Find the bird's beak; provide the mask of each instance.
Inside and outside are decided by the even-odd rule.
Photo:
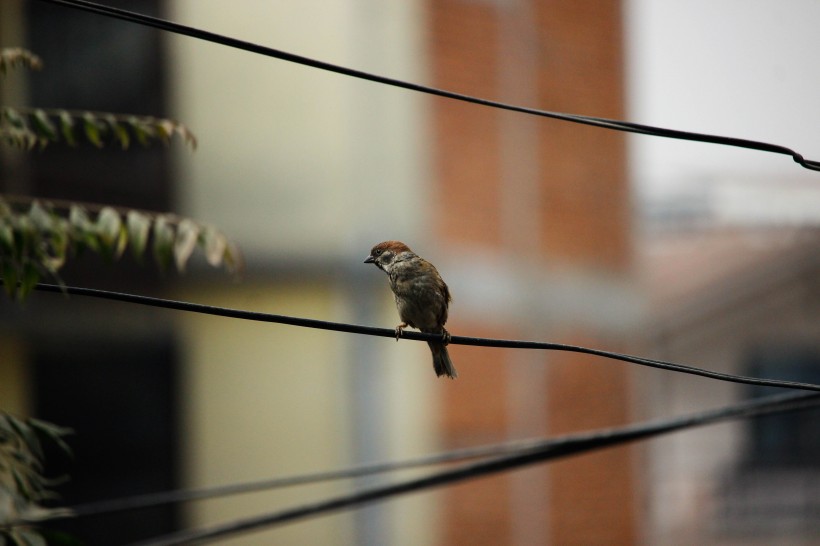
[[[365,259],[363,263],[374,263],[375,260],[374,259],[372,255],[370,255]]]

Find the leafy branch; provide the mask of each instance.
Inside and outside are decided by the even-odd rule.
[[[4,75],[9,70],[21,65],[34,70],[38,70],[42,68],[42,61],[38,56],[31,52],[22,48],[17,47],[13,48],[6,48],[0,49],[0,75]]]
[[[83,140],[100,149],[107,143],[114,143],[124,150],[129,148],[133,140],[146,147],[156,140],[166,144],[176,135],[194,150],[197,144],[195,136],[185,125],[172,120],[148,116],[123,115],[110,113],[59,109],[19,108],[5,106],[0,109],[0,143],[25,149],[42,148],[52,143],[63,142],[73,147]],[[0,76],[5,75],[9,69],[21,66],[36,70],[42,67],[42,60],[30,51],[20,48],[0,48]]]
[[[13,198],[0,196],[0,277],[8,295],[22,300],[44,276],[61,282],[58,274],[68,258],[78,256],[87,250],[99,254],[110,261],[120,258],[128,246],[138,262],[142,262],[149,246],[159,267],[164,271],[174,265],[181,273],[195,249],[200,246],[208,263],[235,271],[240,267],[240,255],[235,246],[216,228],[174,215],[111,207],[97,207],[67,202],[43,202],[30,198]],[[195,136],[185,125],[172,120],[154,117],[59,109],[23,108],[0,105],[0,143],[28,150],[61,142],[73,147],[84,141],[98,148],[113,144],[126,151],[134,142],[147,146],[156,141],[168,144],[175,136],[194,149],[197,143]],[[19,65],[38,70],[43,64],[35,54],[20,48],[0,49],[0,75]]]
[[[177,215],[103,206],[98,208],[69,202],[49,202],[20,197],[7,200],[0,196],[0,275],[8,295],[22,300],[44,276],[60,281],[58,273],[69,257],[78,257],[86,251],[96,252],[108,261],[119,259],[129,247],[132,254],[141,264],[149,248],[161,270],[168,270],[172,265],[182,273],[197,246],[203,251],[206,261],[214,267],[225,266],[231,273],[241,269],[241,257],[237,248],[217,229]]]
[[[53,511],[40,506],[41,502],[56,495],[49,489],[58,482],[44,476],[44,442],[55,445],[68,454],[72,452],[63,439],[71,430],[32,418],[22,420],[0,411],[0,544],[8,544],[24,546],[46,544],[45,540],[36,529],[27,526],[11,525],[11,522],[28,521],[35,521],[47,515],[53,515]]]
[[[196,137],[185,125],[172,120],[147,116],[123,115],[108,113],[86,111],[82,112],[62,109],[22,108],[3,107],[0,111],[0,143],[29,150],[37,146],[43,148],[52,143],[63,142],[71,146],[77,146],[81,139],[101,149],[107,143],[113,143],[126,151],[134,141],[146,147],[156,140],[167,145],[175,135],[195,150],[197,143]]]
[[[139,263],[150,250],[161,270],[174,266],[182,273],[197,246],[201,249],[208,263],[235,271],[241,267],[240,254],[235,246],[216,228],[171,214],[58,201],[40,201],[33,198],[0,195],[0,279],[9,297],[23,300],[42,277],[51,277],[61,284],[59,272],[67,260],[88,251],[97,253],[109,261],[119,259],[128,248]],[[0,105],[0,143],[27,150],[59,143],[75,146],[86,142],[98,148],[113,144],[126,151],[134,142],[147,146],[155,142],[169,143],[176,136],[194,150],[197,144],[195,136],[185,125],[172,120],[155,117],[60,109],[26,108]],[[47,542],[42,531],[21,522],[33,522],[55,512],[41,507],[40,502],[54,495],[48,489],[55,483],[44,477],[42,440],[47,440],[69,451],[62,439],[68,430],[34,419],[20,420],[0,411],[0,546],[45,546]],[[19,66],[37,70],[42,66],[41,58],[22,48],[0,49],[0,76]]]

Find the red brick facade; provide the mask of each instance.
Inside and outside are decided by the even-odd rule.
[[[531,78],[536,108],[622,119],[624,98],[620,2],[616,0],[554,0],[507,2],[464,0],[429,0],[432,82],[434,86],[487,98],[506,100],[501,94],[502,63],[521,62],[521,57],[502,55],[502,24],[519,24],[502,18],[520,16],[509,11],[524,4],[535,32],[512,37],[537,73]],[[631,264],[629,195],[623,135],[609,131],[539,118],[536,133],[540,233],[533,237],[542,263],[585,274],[619,278],[628,276]],[[573,544],[631,544],[637,540],[635,494],[634,452],[626,447],[548,465],[543,482],[547,505],[531,507],[544,512],[546,535],[530,541],[513,531],[508,475],[469,482],[446,491],[443,544],[511,544],[514,536],[528,543]],[[435,145],[435,192],[440,198],[436,223],[443,245],[476,245],[502,254],[501,197],[505,188],[502,173],[501,116],[520,115],[441,99],[433,99]],[[546,435],[556,435],[628,422],[630,385],[627,368],[610,363],[599,364],[584,356],[553,354],[543,356],[548,369],[544,379]],[[444,432],[452,445],[474,444],[505,437],[509,407],[505,399],[508,371],[503,364],[504,351],[453,347],[456,362],[470,362],[458,369],[463,375],[445,389]],[[617,339],[586,324],[562,323],[559,341],[600,346],[603,339],[619,344]],[[472,334],[505,337],[503,330],[472,319],[461,319],[456,326]]]

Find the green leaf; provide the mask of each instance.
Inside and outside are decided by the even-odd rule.
[[[121,255],[124,248],[124,244],[121,240],[122,232],[122,221],[118,212],[110,207],[104,207],[100,212],[98,216],[96,225],[102,252],[107,259],[117,258]]]
[[[119,143],[122,150],[128,149],[130,144],[130,136],[126,126],[120,123],[114,115],[109,114],[106,118],[110,131]]]
[[[12,227],[4,220],[0,224],[0,255],[13,253],[14,245],[14,236]]]
[[[45,111],[41,109],[36,109],[33,113],[31,117],[33,127],[39,138],[51,141],[56,141],[58,137],[57,129]]]
[[[194,150],[197,145],[196,138],[188,128],[174,120],[144,116],[121,116],[111,113],[86,111],[81,113],[64,110],[17,108],[6,107],[0,110],[0,142],[22,147],[30,148],[39,143],[44,146],[61,138],[71,146],[77,145],[77,135],[74,129],[76,124],[80,124],[85,138],[94,146],[102,148],[107,141],[117,142],[122,149],[129,149],[133,137],[146,148],[157,139],[168,145],[175,134]]]
[[[60,131],[64,139],[69,146],[76,146],[77,143],[74,134],[74,120],[68,111],[62,110],[59,114]]]
[[[142,146],[146,147],[150,145],[150,142],[156,135],[153,127],[140,118],[135,116],[128,117],[128,122],[138,141]]]
[[[174,254],[177,268],[179,272],[184,272],[187,262],[195,248],[199,237],[200,229],[198,225],[189,219],[184,219],[177,225],[177,234],[174,246]]]
[[[40,273],[35,263],[31,261],[26,261],[23,266],[23,273],[18,294],[19,299],[22,300],[29,294],[40,280]]]
[[[85,230],[91,228],[92,223],[87,213],[83,207],[76,205],[71,205],[69,215],[69,221],[71,225],[79,229]]]
[[[30,143],[32,139],[36,145],[37,136],[28,126],[24,117],[16,109],[9,107],[5,107],[0,112],[0,122],[5,121],[3,124],[5,133],[10,138],[20,141],[20,144]]]
[[[138,262],[142,262],[142,258],[146,249],[151,225],[151,220],[147,215],[134,210],[127,212],[126,221],[129,241],[133,255]]]
[[[45,544],[38,537],[39,532],[28,526],[6,526],[2,523],[21,518],[30,521],[42,519],[51,514],[59,513],[66,514],[65,510],[44,509],[38,505],[43,500],[56,497],[54,493],[48,489],[58,482],[44,475],[44,447],[56,442],[58,446],[62,447],[59,442],[65,433],[63,429],[49,423],[29,419],[23,420],[4,412],[0,412],[0,497],[3,501],[0,505],[0,535],[9,539],[12,544],[27,544],[37,546]]]
[[[35,245],[38,233],[31,219],[25,215],[21,215],[16,217],[15,233],[13,254],[15,259],[19,261],[30,252]]]
[[[7,127],[0,126],[0,142],[8,145],[26,150],[31,150],[36,146],[39,140],[36,134],[27,128],[21,129],[5,126]]]
[[[28,214],[36,227],[42,231],[51,231],[54,223],[51,215],[38,201],[34,201],[32,204]]]
[[[211,227],[207,227],[203,232],[203,237],[205,256],[208,263],[212,266],[216,267],[221,265],[225,251],[227,247],[227,240],[225,236],[215,229]]]
[[[173,261],[174,253],[174,230],[165,216],[160,216],[155,219],[153,234],[154,239],[153,248],[153,254],[158,264],[162,270],[167,270]]]
[[[71,246],[74,253],[79,256],[87,248],[95,252],[100,252],[103,245],[100,241],[96,225],[90,220],[85,210],[80,205],[72,205],[70,209],[69,218],[69,222],[71,229]]]
[[[52,226],[48,242],[48,259],[45,264],[47,269],[54,275],[65,263],[67,256],[71,232],[68,221],[64,218],[54,215],[52,216]]]
[[[30,51],[16,47],[14,48],[6,48],[0,49],[0,74],[5,74],[9,68],[14,68],[20,64],[34,70],[39,70],[42,66],[42,62],[40,58]]]
[[[10,415],[6,415],[8,424],[13,431],[20,439],[24,441],[28,449],[34,453],[35,457],[42,458],[43,454],[41,445],[39,439],[36,434],[26,422]]]
[[[155,133],[162,142],[167,145],[170,141],[171,138],[174,133],[175,124],[172,121],[164,119],[158,119],[154,121],[153,125]]]
[[[228,241],[223,257],[224,263],[229,271],[233,273],[240,272],[243,268],[243,262],[242,255],[238,247]]]
[[[2,115],[0,115],[0,118],[4,119],[12,126],[16,128],[21,129],[27,128],[24,118],[19,113],[16,109],[9,107],[5,107],[2,111]]]
[[[194,134],[185,126],[181,124],[177,124],[176,129],[177,133],[182,137],[184,142],[190,146],[194,150],[196,150],[198,143],[196,138]]]
[[[93,114],[87,111],[83,116],[83,129],[88,141],[98,148],[103,148],[103,143],[101,133],[101,128],[99,122]]]
[[[112,207],[103,207],[92,220],[82,206],[75,204],[59,204],[55,210],[55,204],[33,200],[27,212],[16,212],[0,197],[0,276],[10,297],[25,298],[43,277],[52,277],[60,284],[59,272],[69,257],[75,257],[89,249],[110,260],[119,259],[130,242],[135,258],[141,260],[151,243],[156,262],[163,271],[173,266],[183,273],[198,245],[203,248],[208,263],[214,266],[223,265],[230,270],[238,270],[241,264],[239,250],[214,227],[204,228],[191,219],[181,218],[168,214],[155,217],[133,209],[122,213]]]

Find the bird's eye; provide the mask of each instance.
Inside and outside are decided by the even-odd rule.
[[[378,256],[379,255],[383,252],[382,251],[381,249],[378,249],[374,251],[374,255]]]

